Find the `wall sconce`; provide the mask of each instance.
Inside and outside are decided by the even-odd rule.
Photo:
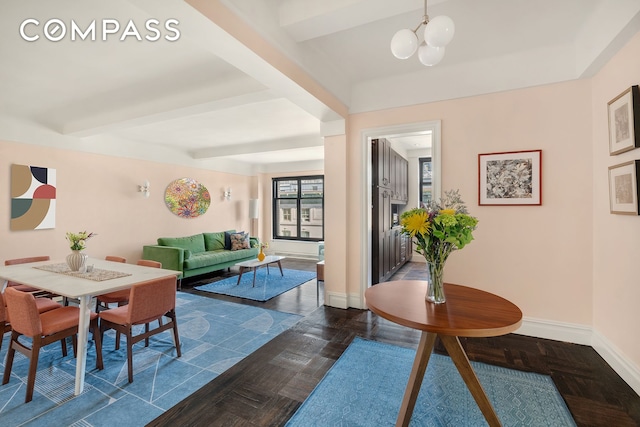
[[[148,198],[150,195],[150,184],[148,180],[145,180],[143,184],[138,186],[138,192],[141,192],[145,198]]]
[[[229,187],[224,191],[223,195],[224,199],[228,201],[231,199],[231,188]]]

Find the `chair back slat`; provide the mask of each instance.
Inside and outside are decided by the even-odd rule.
[[[128,323],[133,324],[147,323],[160,317],[171,310],[175,308],[176,296],[176,288],[177,280],[175,276],[156,279],[135,285],[131,289],[129,301],[128,319]]]
[[[158,268],[162,268],[162,263],[157,261],[142,259],[140,260],[138,260],[137,265],[151,267]]]
[[[8,315],[11,320],[13,330],[30,337],[42,335],[42,326],[39,313],[36,304],[34,296],[30,293],[20,291],[10,288],[6,288],[4,295],[7,305],[6,307]]]
[[[107,261],[118,262],[122,263],[126,263],[126,259],[122,257],[116,256],[111,256],[109,255],[105,257],[106,262]]]
[[[5,266],[20,264],[36,262],[45,261],[49,261],[51,257],[47,256],[35,256],[33,257],[20,258],[16,259],[5,260]]]

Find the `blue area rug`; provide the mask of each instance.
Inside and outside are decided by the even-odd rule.
[[[272,298],[315,278],[316,272],[284,269],[282,276],[278,267],[274,265],[269,267],[269,275],[266,267],[259,268],[256,272],[255,288],[252,286],[253,282],[253,271],[247,271],[243,274],[239,285],[237,284],[238,276],[231,277],[205,285],[193,287],[194,289],[259,301],[266,301]]]
[[[52,344],[42,349],[40,354],[33,401],[28,404],[24,403],[28,366],[28,359],[20,353],[16,352],[10,383],[0,387],[0,424],[4,427],[23,425],[34,426],[144,426],[273,338],[296,323],[301,316],[213,299],[185,293],[178,293],[176,307],[179,332],[182,345],[182,357],[177,359],[170,330],[154,336],[146,349],[143,341],[134,346],[134,382],[129,385],[127,377],[126,346],[124,336],[119,351],[114,350],[115,331],[106,331],[103,351],[105,370],[95,370],[95,348],[90,340],[87,362],[87,372],[84,393],[74,397],[75,361],[69,340],[69,356],[62,358],[60,345]],[[4,372],[4,367],[10,334],[6,334],[0,355],[2,363],[0,372]]]
[[[415,355],[415,350],[356,338],[325,376],[286,425],[290,427],[329,426],[394,426]],[[504,426],[575,426],[573,419],[549,376],[518,371],[471,361],[474,370]],[[432,353],[410,424],[414,426],[481,426],[488,425],[450,358]]]

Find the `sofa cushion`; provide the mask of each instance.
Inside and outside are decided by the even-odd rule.
[[[243,249],[250,249],[250,242],[248,233],[235,233],[230,235],[231,243],[231,251],[235,251]]]
[[[204,237],[206,251],[212,251],[217,250],[224,249],[225,243],[225,232],[212,232],[210,233],[203,233]]]
[[[204,237],[202,233],[196,235],[184,237],[177,237],[173,238],[167,237],[158,238],[158,245],[165,246],[176,247],[191,251],[192,255],[198,253],[205,251],[205,244]]]
[[[194,254],[188,259],[184,260],[184,269],[187,270],[203,267],[208,267],[213,265],[242,260],[250,257],[254,257],[258,254],[256,249],[249,249],[234,251],[229,251],[221,249],[221,250],[202,252],[203,253]]]
[[[236,230],[228,230],[224,232],[224,249],[229,250],[231,250],[231,240],[230,238],[231,234],[237,233],[236,232]],[[239,231],[242,233],[244,233],[244,231]]]

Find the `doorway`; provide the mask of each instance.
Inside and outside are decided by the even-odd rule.
[[[407,203],[403,208],[410,208],[419,206],[419,158],[429,155],[431,159],[432,187],[432,196],[439,199],[441,191],[441,121],[437,121],[420,122],[369,129],[363,131],[361,147],[364,175],[362,192],[364,196],[362,202],[367,221],[363,222],[361,230],[365,240],[361,246],[361,259],[366,261],[361,263],[361,282],[360,297],[362,298],[361,307],[365,308],[364,295],[365,290],[372,285],[372,231],[374,226],[373,209],[373,184],[372,143],[374,139],[385,138],[392,142],[392,146],[409,161],[408,179],[409,183],[409,195]],[[412,144],[423,144],[427,138],[430,143],[430,148],[422,146],[416,146]]]

